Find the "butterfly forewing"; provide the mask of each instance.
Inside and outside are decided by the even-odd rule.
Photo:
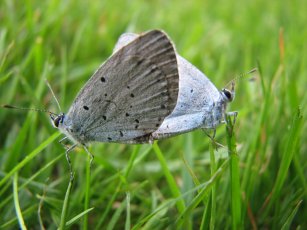
[[[84,143],[89,141],[118,142],[139,143],[148,141],[150,134],[156,130],[167,116],[172,112],[176,104],[178,93],[178,72],[176,56],[174,48],[167,36],[161,31],[154,30],[140,36],[113,54],[94,74],[79,93],[67,115],[66,121],[71,135],[79,142]]]
[[[200,71],[194,66],[178,54],[177,55],[177,63],[179,71],[179,93],[176,106],[172,113],[166,117],[160,127],[152,135],[152,139],[162,139],[168,137],[170,137],[200,128],[205,129],[213,129],[223,120],[223,116],[226,105],[226,103],[223,99],[220,92],[210,80]],[[126,33],[121,35],[114,49],[115,52],[130,42],[136,39],[139,35],[132,33]]]

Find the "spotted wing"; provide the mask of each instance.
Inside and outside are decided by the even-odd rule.
[[[177,53],[177,60],[179,72],[179,93],[177,102],[177,106],[170,116],[178,116],[191,113],[196,113],[204,110],[204,107],[211,103],[218,101],[220,98],[220,92],[208,78],[208,77],[193,65]],[[134,33],[125,33],[120,36],[114,48],[113,52],[115,52],[132,41],[136,39],[139,35]]]
[[[178,54],[177,53],[177,58],[179,73],[179,93],[176,106],[172,113],[167,117],[166,117],[161,125],[152,135],[154,139],[162,139],[191,131],[198,128],[214,128],[219,123],[224,111],[223,110],[225,106],[219,91],[207,77],[207,76],[185,59]],[[139,35],[132,33],[125,33],[120,36],[115,46],[114,52],[124,46],[138,37]]]
[[[80,142],[85,143],[89,141],[139,143],[148,141],[150,134],[156,130],[167,116],[172,112],[176,104],[178,93],[178,83],[179,79],[176,56],[174,48],[171,42],[163,32],[157,30],[153,30],[138,37],[134,40],[121,48],[110,57],[94,74],[79,93],[67,115],[67,121],[69,121],[70,135]]]

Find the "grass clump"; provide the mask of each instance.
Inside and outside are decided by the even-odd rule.
[[[228,111],[239,111],[236,123],[232,128],[218,127],[215,141],[226,147],[216,149],[202,131],[196,131],[150,145],[95,144],[91,146],[91,151],[95,156],[94,164],[90,170],[87,153],[78,148],[71,155],[75,178],[73,183],[69,183],[70,174],[62,146],[56,141],[60,135],[50,124],[48,115],[0,109],[0,229],[33,228],[45,228],[141,229],[287,229],[306,228],[307,163],[306,126],[305,122],[307,98],[305,93],[306,79],[306,4],[301,0],[289,2],[269,1],[223,1],[218,4],[214,0],[177,2],[157,1],[119,1],[115,4],[111,1],[29,1],[21,2],[5,0],[0,2],[0,104],[11,104],[23,107],[45,108],[55,112],[59,112],[44,81],[47,77],[59,99],[64,112],[68,110],[76,94],[95,70],[110,55],[119,36],[124,32],[143,32],[158,27],[168,33],[180,54],[204,72],[217,87],[221,88],[238,74],[257,67],[258,71],[253,82],[241,79],[236,86],[236,98]]]

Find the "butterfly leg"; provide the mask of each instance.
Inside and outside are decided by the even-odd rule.
[[[212,140],[210,141],[216,142],[214,140],[216,133],[216,129],[214,128],[212,129],[203,129],[203,130],[207,136]],[[213,133],[210,132],[213,131]]]
[[[214,147],[215,145],[217,150],[219,146],[220,147],[224,147],[223,145],[215,141],[215,138],[214,140],[216,133],[216,129],[214,129],[216,128],[212,129],[213,133],[211,134],[207,131],[210,131],[206,129],[204,129],[205,134],[209,137],[211,141],[214,145]],[[211,128],[210,130],[211,131]]]
[[[66,153],[66,158],[69,166],[70,172],[70,180],[73,181],[74,177],[74,172],[73,174],[71,160],[69,155],[72,150],[78,145],[76,144],[74,144],[67,149],[65,155]]]
[[[58,143],[61,143],[67,139],[69,137],[66,136],[58,141],[60,142]]]
[[[238,112],[236,111],[232,111],[234,112],[227,112],[227,116],[228,115],[233,117],[233,124],[237,123],[236,122],[237,116],[238,116]],[[226,122],[226,119],[225,120]]]
[[[90,152],[84,144],[83,147],[87,153],[90,158],[90,168],[92,165],[92,161],[93,163],[94,157],[92,153],[90,153]]]
[[[66,150],[70,148],[67,144],[63,143],[64,141],[68,139],[68,138],[66,135],[65,137],[59,140],[59,142]]]

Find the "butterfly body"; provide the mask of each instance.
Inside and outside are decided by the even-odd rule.
[[[232,100],[233,95],[229,94],[231,98],[228,98],[224,93],[231,93],[225,89],[221,91],[217,89],[209,79],[200,71],[198,69],[183,58],[178,55],[177,57],[180,77],[179,92],[177,103],[173,112],[167,117],[159,128],[153,134],[153,139],[160,139],[182,134],[197,129],[215,129],[219,124],[223,123],[227,105]]]

